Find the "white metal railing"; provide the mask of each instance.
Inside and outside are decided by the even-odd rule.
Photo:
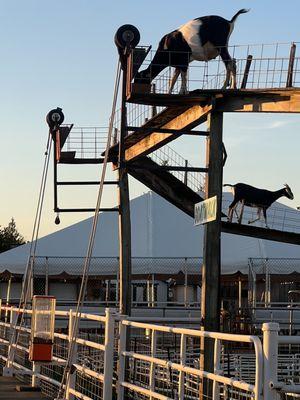
[[[178,400],[186,399],[185,392],[186,375],[192,375],[201,379],[207,379],[213,383],[213,399],[220,399],[220,386],[225,387],[229,386],[247,393],[256,400],[261,399],[262,389],[262,376],[263,356],[261,343],[257,336],[218,333],[148,324],[131,321],[124,319],[120,321],[119,363],[118,382],[118,399],[124,400],[124,387],[135,393],[143,394],[151,399],[161,399],[166,400],[171,398],[161,393],[156,387],[155,380],[155,372],[158,366],[175,371],[178,375]],[[221,369],[221,344],[224,342],[252,343],[255,353],[256,365],[255,380],[254,384],[230,377],[225,377]],[[187,346],[187,339],[192,337],[200,339],[209,338],[214,340],[214,372],[204,371],[186,364]],[[159,333],[168,333],[180,335],[180,351],[179,362],[175,362],[162,359],[157,356],[157,338]],[[151,355],[147,355],[140,353],[126,350],[126,336],[128,327],[145,330],[148,334],[151,341]],[[147,387],[134,384],[126,380],[125,371],[126,359],[133,359],[148,363],[150,366],[149,381]]]
[[[75,316],[74,311],[56,310],[53,361],[48,364],[30,362],[28,358],[29,351],[30,323],[32,310],[25,310],[25,323],[21,327],[17,324],[20,340],[11,346],[16,354],[10,365],[6,365],[9,357],[9,338],[19,316],[17,307],[0,306],[0,362],[4,373],[12,373],[29,379],[32,386],[40,386],[43,392],[51,398],[56,397],[71,340],[75,341],[75,349],[71,373],[66,385],[66,399],[109,400],[117,396],[118,400],[129,398],[141,399],[198,400],[203,381],[210,383],[212,387],[211,393],[205,393],[205,397],[214,400],[228,398],[262,400],[277,400],[280,393],[300,393],[300,336],[280,336],[278,323],[263,323],[263,346],[259,336],[220,333],[138,322],[125,316],[120,316],[112,309],[106,309],[105,315],[81,313],[78,337],[72,339],[72,327]],[[214,342],[214,367],[212,372],[199,368],[200,342],[205,338]],[[173,346],[172,354],[167,351],[168,346]],[[126,339],[129,328],[131,343]]]
[[[113,361],[114,351],[114,334],[115,314],[112,309],[106,309],[105,316],[82,313],[79,320],[85,324],[92,321],[94,331],[96,326],[102,326],[104,331],[103,342],[89,340],[81,337],[83,334],[79,332],[79,337],[74,338],[76,349],[72,362],[73,368],[69,379],[66,383],[66,399],[73,399],[78,398],[87,400],[106,399],[112,399],[112,393]],[[48,372],[53,372],[53,367],[64,367],[66,361],[67,351],[72,339],[72,326],[75,316],[75,311],[64,311],[56,310],[56,331],[54,334],[54,340],[53,361],[49,364],[36,363],[28,361],[29,347],[29,341],[27,338],[27,345],[13,344],[12,346],[18,353],[12,362],[3,368],[3,373],[7,375],[18,374],[31,376],[31,385],[34,387],[40,384],[46,383],[57,388],[60,386],[60,379],[53,379]],[[0,321],[0,362],[7,364],[9,350],[9,337],[11,330],[15,326],[14,322],[18,316],[19,309],[15,307],[10,307],[2,306],[1,311],[10,315],[9,322]],[[101,396],[95,396],[93,392],[90,397],[86,394],[89,390],[87,382],[92,379],[96,379],[101,387]],[[25,319],[28,318],[25,326],[21,327],[17,325],[16,329],[27,334],[29,339],[31,331],[29,327],[32,310],[25,310]],[[87,366],[83,364],[84,354],[92,354],[94,360],[98,358],[97,367],[95,367],[96,363]],[[80,388],[78,384],[77,374],[80,374],[82,384],[87,387]],[[57,330],[64,330],[64,326],[68,333],[62,333]],[[56,376],[60,376],[61,372],[54,371]],[[51,395],[56,392],[52,389]]]
[[[262,325],[263,335],[264,369],[264,400],[274,400],[280,398],[280,393],[287,393],[300,394],[300,390],[299,373],[293,377],[294,379],[287,383],[278,375],[278,359],[279,361],[278,352],[281,345],[288,345],[290,350],[292,345],[300,345],[300,336],[279,336],[279,323],[266,323]],[[293,381],[298,378],[298,382]]]

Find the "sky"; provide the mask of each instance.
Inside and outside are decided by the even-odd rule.
[[[235,0],[201,2],[194,0],[184,1],[130,0],[125,1],[67,0],[0,0],[0,130],[1,139],[0,156],[1,201],[0,214],[0,225],[5,227],[13,216],[16,221],[17,227],[27,240],[31,238],[48,132],[45,117],[49,110],[58,106],[63,108],[67,122],[80,126],[107,126],[111,109],[117,54],[113,39],[118,26],[128,23],[137,26],[141,34],[140,44],[152,44],[154,49],[162,36],[190,19],[215,13],[229,19],[241,8],[251,8],[250,12],[239,17],[230,40],[230,44],[290,42],[300,40],[300,26],[299,22],[300,4],[299,0],[290,0],[285,3],[266,0],[239,1]],[[248,114],[240,115],[226,114],[224,125],[224,139],[228,154],[228,159],[224,172],[224,183],[244,182],[272,190],[280,189],[286,181],[294,191],[295,201],[282,200],[293,208],[300,204],[299,161],[300,138],[298,132],[300,116],[276,114]],[[61,225],[54,225],[52,170],[51,163],[40,231],[41,237],[90,216],[86,214],[61,215]],[[180,139],[170,145],[196,166],[203,165],[203,149],[192,141]],[[67,198],[76,206],[94,206],[96,199],[96,191],[83,189],[68,194]],[[87,179],[96,179],[101,174],[97,168],[88,167],[84,170],[73,167],[69,172],[75,179],[86,174]],[[129,184],[131,198],[149,190],[132,179]],[[117,193],[111,188],[104,196],[104,207],[117,204]]]

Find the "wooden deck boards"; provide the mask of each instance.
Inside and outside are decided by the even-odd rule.
[[[19,399],[38,400],[45,399],[48,397],[44,396],[41,392],[32,392],[26,391],[18,392],[16,389],[16,385],[20,384],[15,378],[7,377],[0,376],[0,399],[6,400],[13,399],[17,400]]]

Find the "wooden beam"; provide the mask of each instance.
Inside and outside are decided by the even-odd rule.
[[[155,165],[150,166],[150,165],[146,168],[149,170],[172,171],[191,172],[207,173],[209,169],[202,167],[191,167],[181,166],[163,165],[159,165],[155,163]],[[144,170],[146,166],[142,165],[135,164],[133,169],[140,169]],[[126,164],[131,166],[131,163]]]
[[[254,112],[277,113],[300,113],[300,90],[290,89],[284,89],[280,90],[255,92],[250,97],[242,91],[235,96],[225,96],[221,99],[219,99],[217,109],[223,112]]]
[[[118,179],[119,183],[118,188],[118,206],[119,214],[118,218],[119,222],[119,311],[121,315],[131,315],[131,281],[132,267],[131,244],[131,222],[130,203],[129,192],[128,175],[125,160],[125,143],[127,122],[126,103],[126,88],[127,84],[126,79],[126,69],[125,66],[123,70],[121,108],[121,119],[120,140],[118,146]],[[126,349],[129,349],[130,337],[130,330],[127,332]]]
[[[157,167],[157,164],[148,157],[141,157],[128,165],[128,173],[135,178],[175,206],[193,218],[194,216],[194,205],[203,200],[203,198],[179,180],[173,175],[167,171],[163,171]]]
[[[183,135],[201,136],[205,136],[205,137],[209,136],[209,132],[208,131],[204,131],[182,130],[179,131],[175,129],[160,128],[156,128],[155,131],[158,133],[163,133],[167,134],[167,133]],[[137,131],[147,132],[146,128],[140,127],[128,126],[127,129],[128,131],[132,131],[139,132]],[[148,133],[152,133],[153,131],[153,127],[152,129],[148,129]]]
[[[156,132],[155,129],[153,131],[136,143],[130,147],[126,149],[125,153],[125,157],[126,161],[132,160],[143,155],[146,155],[161,147],[175,139],[180,136],[180,132],[175,134],[170,133],[170,134]],[[189,108],[180,114],[175,117],[169,122],[158,128],[174,129],[179,130],[189,130],[206,121],[207,117],[211,110],[211,104],[203,107],[199,105]]]
[[[296,245],[300,245],[300,233],[295,233],[264,228],[262,227],[225,222],[223,220],[222,225],[222,232],[227,233],[257,238],[261,239],[274,241],[283,243],[287,243]]]

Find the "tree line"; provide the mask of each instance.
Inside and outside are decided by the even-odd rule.
[[[0,253],[6,251],[23,244],[25,243],[25,240],[23,236],[18,232],[14,218],[12,218],[8,225],[4,227],[0,226]]]

